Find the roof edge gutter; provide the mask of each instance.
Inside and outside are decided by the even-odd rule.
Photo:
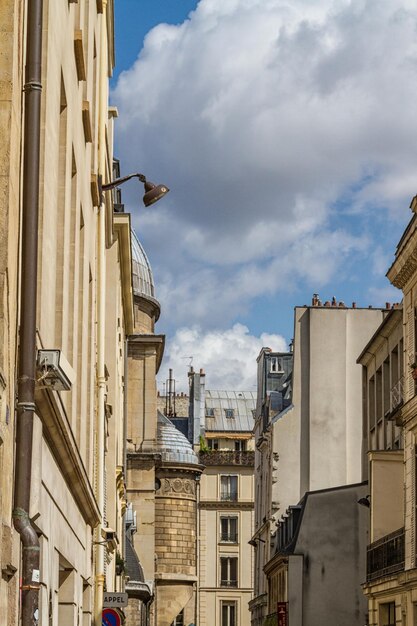
[[[20,315],[16,423],[16,448],[13,523],[20,536],[22,545],[21,600],[21,626],[37,626],[39,618],[39,596],[40,582],[39,578],[40,548],[39,539],[29,517],[31,486],[32,446],[35,405],[36,341],[37,277],[40,151],[40,133],[42,53],[42,34],[43,0],[28,0],[26,57],[24,95],[23,180],[22,203],[22,243],[20,293]]]

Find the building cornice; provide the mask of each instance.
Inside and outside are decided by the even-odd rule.
[[[403,235],[397,247],[395,260],[389,269],[386,275],[392,284],[402,290],[413,276],[417,268],[417,217],[416,219],[417,203],[417,196],[413,198],[410,207],[414,214]]]
[[[35,400],[38,414],[43,424],[43,433],[58,466],[62,472],[65,481],[78,506],[85,521],[92,527],[97,526],[100,520],[100,512],[75,439],[66,415],[58,398],[58,392],[47,389],[42,389],[35,392]]]
[[[156,366],[156,372],[157,374],[163,358],[165,343],[165,335],[145,334],[134,334],[129,336],[128,351],[129,356],[134,356],[143,354],[145,348],[154,349],[156,352],[156,357],[157,361]]]

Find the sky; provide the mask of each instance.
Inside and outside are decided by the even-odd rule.
[[[186,390],[188,365],[206,370],[208,389],[255,390],[256,357],[262,346],[284,351],[293,336],[293,307],[310,303],[314,292],[324,301],[333,298],[365,307],[400,301],[402,293],[390,286],[385,274],[393,260],[396,245],[411,216],[409,205],[417,190],[417,13],[414,0],[117,0],[116,5],[116,69],[112,82],[111,100],[118,108],[115,152],[121,163],[122,175],[139,170],[155,183],[166,183],[171,192],[149,210],[138,207],[136,181],[123,186],[123,198],[153,269],[157,296],[163,310],[156,331],[167,335],[164,363],[158,376],[161,386],[171,366],[179,389]]]

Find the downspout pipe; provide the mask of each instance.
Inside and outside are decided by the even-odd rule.
[[[100,536],[100,530],[104,527],[105,519],[105,405],[106,386],[105,365],[105,330],[106,308],[106,220],[105,201],[102,194],[98,216],[98,274],[97,297],[97,459],[97,491],[96,495],[101,517],[100,525],[97,530],[96,574],[95,579],[95,607],[94,626],[100,626],[102,622],[102,615],[104,592],[106,579],[105,572],[105,548]],[[106,159],[106,130],[108,110],[108,73],[107,22],[107,0],[103,0],[100,30],[100,64],[99,87],[99,120],[98,143],[99,173],[101,179],[105,181]]]
[[[39,592],[40,546],[36,531],[30,522],[29,513],[31,488],[32,442],[35,406],[36,344],[37,274],[40,152],[40,126],[41,98],[42,26],[43,4],[42,0],[28,0],[26,58],[24,96],[23,180],[22,201],[22,244],[20,294],[20,320],[17,389],[16,420],[16,448],[13,521],[15,528],[20,535],[22,547],[21,600],[21,626],[37,626],[39,617]]]

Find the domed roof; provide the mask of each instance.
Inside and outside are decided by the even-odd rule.
[[[144,296],[154,298],[154,283],[152,271],[149,261],[144,250],[135,233],[132,228],[131,234],[132,250],[132,267],[133,289],[134,294],[139,296],[144,295]]]
[[[186,437],[179,431],[165,415],[158,411],[157,430],[157,442],[156,449],[161,453],[162,461],[176,463],[193,464],[198,465],[199,461],[190,444]]]

